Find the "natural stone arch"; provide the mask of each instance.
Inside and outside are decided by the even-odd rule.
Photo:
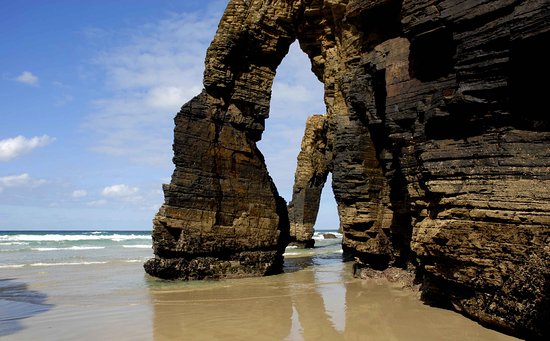
[[[380,0],[231,0],[207,55],[203,92],[184,106],[176,118],[174,149],[175,171],[170,184],[165,186],[165,202],[154,219],[153,244],[156,257],[145,264],[146,271],[158,277],[171,278],[229,277],[268,274],[281,270],[283,251],[290,235],[286,205],[279,196],[256,144],[263,132],[275,70],[296,37],[311,60],[314,73],[324,84],[328,126],[327,138],[332,145],[333,187],[343,231],[343,250],[353,255],[357,266],[384,269],[390,266],[414,269],[423,282],[424,296],[452,306],[471,317],[518,334],[534,338],[549,335],[547,319],[550,309],[548,292],[550,262],[548,205],[550,201],[549,156],[550,131],[547,117],[537,111],[541,103],[525,107],[520,104],[527,93],[511,94],[512,90],[522,88],[528,78],[518,76],[523,64],[534,60],[521,49],[535,50],[536,43],[547,38],[549,15],[547,1],[501,2]],[[446,64],[435,70],[429,69],[432,61],[423,49],[431,45],[445,49],[439,53]],[[540,62],[541,75],[548,71],[548,63]]]

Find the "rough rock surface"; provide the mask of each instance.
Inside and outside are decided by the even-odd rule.
[[[292,200],[288,206],[288,210],[290,226],[290,238],[291,244],[303,247],[314,247],[314,240],[312,239],[314,232],[314,226],[317,216],[319,208],[322,189],[327,179],[332,156],[327,140],[327,133],[328,127],[327,120],[325,115],[314,115],[307,119],[305,130],[301,145],[301,150],[298,156],[297,168],[295,174],[295,181]]]
[[[263,131],[265,119],[268,115],[272,83],[276,68],[288,51],[290,43],[295,39],[294,26],[300,5],[295,2],[231,1],[224,14],[215,37],[207,53],[203,92],[184,106],[175,118],[174,145],[174,158],[175,170],[170,184],[164,186],[165,201],[154,219],[153,242],[155,257],[145,263],[145,270],[151,275],[163,278],[193,279],[263,275],[281,271],[283,262],[282,254],[287,243],[289,230],[286,203],[279,195],[267,171],[263,157],[256,145]]]
[[[153,236],[156,257],[145,265],[148,272],[161,277],[195,278],[268,273],[280,268],[282,247],[288,242],[288,218],[285,206],[277,194],[255,143],[261,136],[268,111],[271,84],[277,66],[296,37],[312,63],[312,70],[325,86],[327,152],[331,155],[333,186],[344,236],[343,249],[354,257],[358,268],[382,270],[392,267],[415,268],[425,299],[436,304],[448,305],[481,322],[524,337],[549,336],[550,312],[550,122],[543,83],[548,79],[548,52],[543,48],[550,39],[550,6],[547,0],[458,1],[454,0],[231,0],[207,56],[204,92],[182,108],[176,119],[174,151],[176,168],[170,185],[165,186],[165,203],[155,218]],[[296,207],[307,204],[297,199],[290,208],[296,222]]]

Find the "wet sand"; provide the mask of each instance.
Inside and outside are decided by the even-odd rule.
[[[423,305],[410,291],[397,288],[381,280],[359,280],[351,277],[351,263],[341,263],[337,255],[319,257],[287,259],[287,273],[270,277],[220,281],[176,283],[156,280],[144,274],[140,263],[91,264],[82,267],[72,266],[43,267],[2,270],[0,285],[0,336],[2,340],[263,340],[511,340],[515,339],[486,328],[456,313]]]

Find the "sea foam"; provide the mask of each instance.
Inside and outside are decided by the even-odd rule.
[[[88,265],[101,264],[105,264],[109,262],[105,261],[88,261],[86,262],[69,262],[49,263],[33,263],[28,265],[35,267],[48,266],[58,266],[77,265]]]
[[[133,234],[129,235],[117,234],[104,235],[96,234],[46,234],[42,235],[32,234],[18,234],[14,235],[0,235],[0,242],[39,242],[43,241],[47,242],[70,241],[79,241],[102,240],[111,240],[117,242],[129,240],[149,240],[152,238],[148,235],[137,235]]]
[[[43,251],[41,252],[48,251],[54,251],[73,250],[98,250],[103,249],[106,247],[96,246],[73,246],[71,247],[61,248],[51,247],[33,248],[30,250],[37,251]]]

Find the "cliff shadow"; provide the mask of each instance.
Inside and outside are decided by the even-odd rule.
[[[48,311],[53,308],[53,304],[47,304],[47,295],[41,292],[29,289],[27,284],[20,282],[16,279],[8,278],[10,279],[0,279],[0,305],[3,309],[0,309],[0,337],[2,337],[17,333],[25,328],[22,323],[22,320],[39,314]]]

